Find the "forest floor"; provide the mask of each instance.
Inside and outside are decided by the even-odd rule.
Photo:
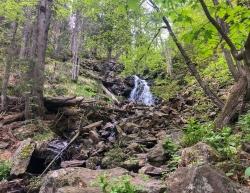
[[[183,138],[185,134],[185,125],[193,114],[192,109],[196,102],[194,98],[186,92],[173,98],[166,102],[162,101],[154,106],[146,106],[130,102],[117,95],[124,95],[131,90],[132,83],[122,78],[118,75],[122,67],[113,63],[87,60],[81,65],[81,75],[77,84],[69,82],[62,83],[57,78],[56,73],[60,73],[61,78],[64,71],[67,77],[66,70],[58,70],[56,64],[48,69],[49,78],[46,83],[46,93],[51,96],[45,98],[45,105],[48,111],[44,120],[40,119],[25,121],[23,112],[24,106],[23,98],[11,97],[9,111],[0,115],[0,160],[11,161],[10,176],[4,181],[0,182],[0,192],[36,192],[45,193],[110,192],[149,192],[154,193],[169,192],[178,193],[184,190],[198,193],[207,192],[250,192],[247,188],[250,184],[250,180],[244,177],[244,169],[250,165],[250,156],[249,147],[239,152],[235,163],[228,159],[224,159],[214,148],[202,141],[191,146],[183,145]],[[208,116],[215,116],[215,112],[207,111]],[[47,173],[46,167],[58,156],[49,168]],[[107,89],[116,95],[110,94]],[[4,173],[0,169],[0,175]]]

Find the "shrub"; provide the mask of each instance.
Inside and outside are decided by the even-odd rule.
[[[168,155],[170,156],[170,160],[168,162],[168,166],[171,171],[174,171],[177,167],[181,159],[179,155],[178,156],[177,152],[179,148],[179,146],[174,143],[173,142],[171,139],[167,138],[164,143],[163,146],[163,147]]]
[[[98,182],[99,185],[102,190],[103,193],[137,193],[139,188],[131,184],[129,176],[123,176],[115,180],[110,180],[104,175],[103,175],[99,177]]]
[[[238,127],[239,125],[241,132],[242,130],[242,141],[245,142],[249,142],[250,140],[250,110],[247,114],[240,116],[238,123]]]
[[[231,128],[229,127],[225,127],[219,131],[215,131],[213,130],[213,126],[211,123],[201,124],[194,120],[190,120],[187,125],[184,131],[184,136],[182,142],[184,146],[190,146],[197,143],[197,142],[202,141],[210,145],[216,149],[224,158],[229,159],[233,157],[237,153],[237,149],[240,147],[241,141],[241,135],[233,133]]]
[[[10,165],[11,164],[7,161],[1,161],[0,159],[0,181],[5,179],[9,176],[11,168]]]

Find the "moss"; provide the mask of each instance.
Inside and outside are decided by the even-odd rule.
[[[107,168],[113,168],[111,167],[121,166],[122,162],[126,160],[127,159],[127,155],[125,154],[121,148],[117,147],[117,148],[112,149],[108,152],[105,153],[105,157],[104,158],[102,161],[103,166]]]
[[[42,184],[42,178],[40,177],[32,177],[29,181],[28,189],[29,191],[27,192],[38,192]]]
[[[31,154],[33,150],[33,144],[28,144],[30,145],[26,145],[22,150],[20,154],[22,159],[24,159],[28,158]]]

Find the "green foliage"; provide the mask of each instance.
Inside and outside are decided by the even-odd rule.
[[[229,85],[232,81],[232,78],[230,73],[226,62],[224,58],[225,57],[219,57],[217,61],[211,61],[209,64],[202,73],[204,77],[206,77],[207,80],[210,81],[216,86],[215,84],[217,84],[221,86],[221,87]]]
[[[168,155],[172,155],[176,153],[178,149],[178,146],[174,143],[173,142],[171,139],[167,138],[164,142],[163,147]]]
[[[157,78],[154,83],[153,88],[152,86],[152,91],[155,95],[160,97],[164,99],[165,100],[167,100],[175,96],[181,89],[179,84],[177,80],[171,79],[166,78],[164,79]]]
[[[177,154],[179,147],[179,146],[174,143],[173,142],[171,139],[167,138],[164,142],[163,146],[166,152],[170,157],[170,161],[169,159],[167,166],[168,164],[168,168],[172,171],[174,171],[177,167],[181,159],[179,155]]]
[[[229,159],[236,155],[238,149],[239,149],[241,142],[241,135],[239,134],[234,134],[232,133],[232,129],[228,127],[225,127],[219,131],[214,131],[213,128],[213,124],[209,123],[205,124],[201,124],[196,121],[197,120],[191,119],[188,123],[184,130],[185,134],[182,142],[184,146],[190,146],[195,144],[200,141],[202,141],[210,145],[216,149],[224,158]]]
[[[128,176],[123,176],[115,180],[111,180],[105,175],[103,175],[99,177],[98,182],[99,185],[102,190],[103,193],[137,193],[139,188],[133,185],[132,185],[130,181],[132,179]]]
[[[240,129],[242,132],[242,136],[243,136],[242,140],[245,142],[249,142],[250,140],[250,112],[247,113],[247,114],[240,116],[238,123],[238,125]]]
[[[245,172],[245,176],[248,177],[250,177],[250,167],[249,167],[247,168],[246,168]]]
[[[0,160],[0,181],[5,179],[9,176],[11,168],[11,164],[7,161],[4,161]]]
[[[185,134],[182,140],[184,146],[189,146],[193,145],[200,141],[202,141],[205,137],[210,136],[212,131],[211,129],[212,125],[210,124],[200,124],[194,119],[190,119],[187,124],[185,128],[184,127],[184,132]]]

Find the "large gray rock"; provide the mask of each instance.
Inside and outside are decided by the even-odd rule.
[[[212,163],[219,160],[219,155],[217,151],[213,148],[206,144],[202,142],[199,142],[193,146],[183,149],[182,151],[180,165],[181,166],[185,167],[191,165],[200,165],[206,163]]]
[[[30,138],[29,139],[22,141],[20,145],[16,151],[11,159],[11,163],[12,165],[10,174],[16,176],[21,175],[25,173],[30,162],[31,157],[35,149],[35,142],[34,144]]]
[[[121,168],[117,168],[105,170],[93,170],[85,168],[79,168],[68,168],[52,171],[50,172],[44,177],[41,188],[39,193],[88,193],[101,193],[100,188],[96,187],[96,183],[98,179],[101,175],[106,175],[108,179],[116,179],[122,176],[129,174],[127,170]],[[166,189],[166,185],[163,184],[162,181],[153,179],[143,179],[143,177],[138,175],[132,175],[131,178],[131,183],[140,188],[142,193],[163,193]]]
[[[167,160],[167,155],[161,143],[158,144],[154,147],[150,149],[148,153],[147,158],[150,164],[157,166],[164,165]]]
[[[166,183],[168,187],[168,193],[249,193],[250,189],[241,186],[232,181],[226,176],[222,173],[214,169],[210,166],[208,165],[201,165],[203,166],[198,166],[178,168],[170,177],[166,179]]]

